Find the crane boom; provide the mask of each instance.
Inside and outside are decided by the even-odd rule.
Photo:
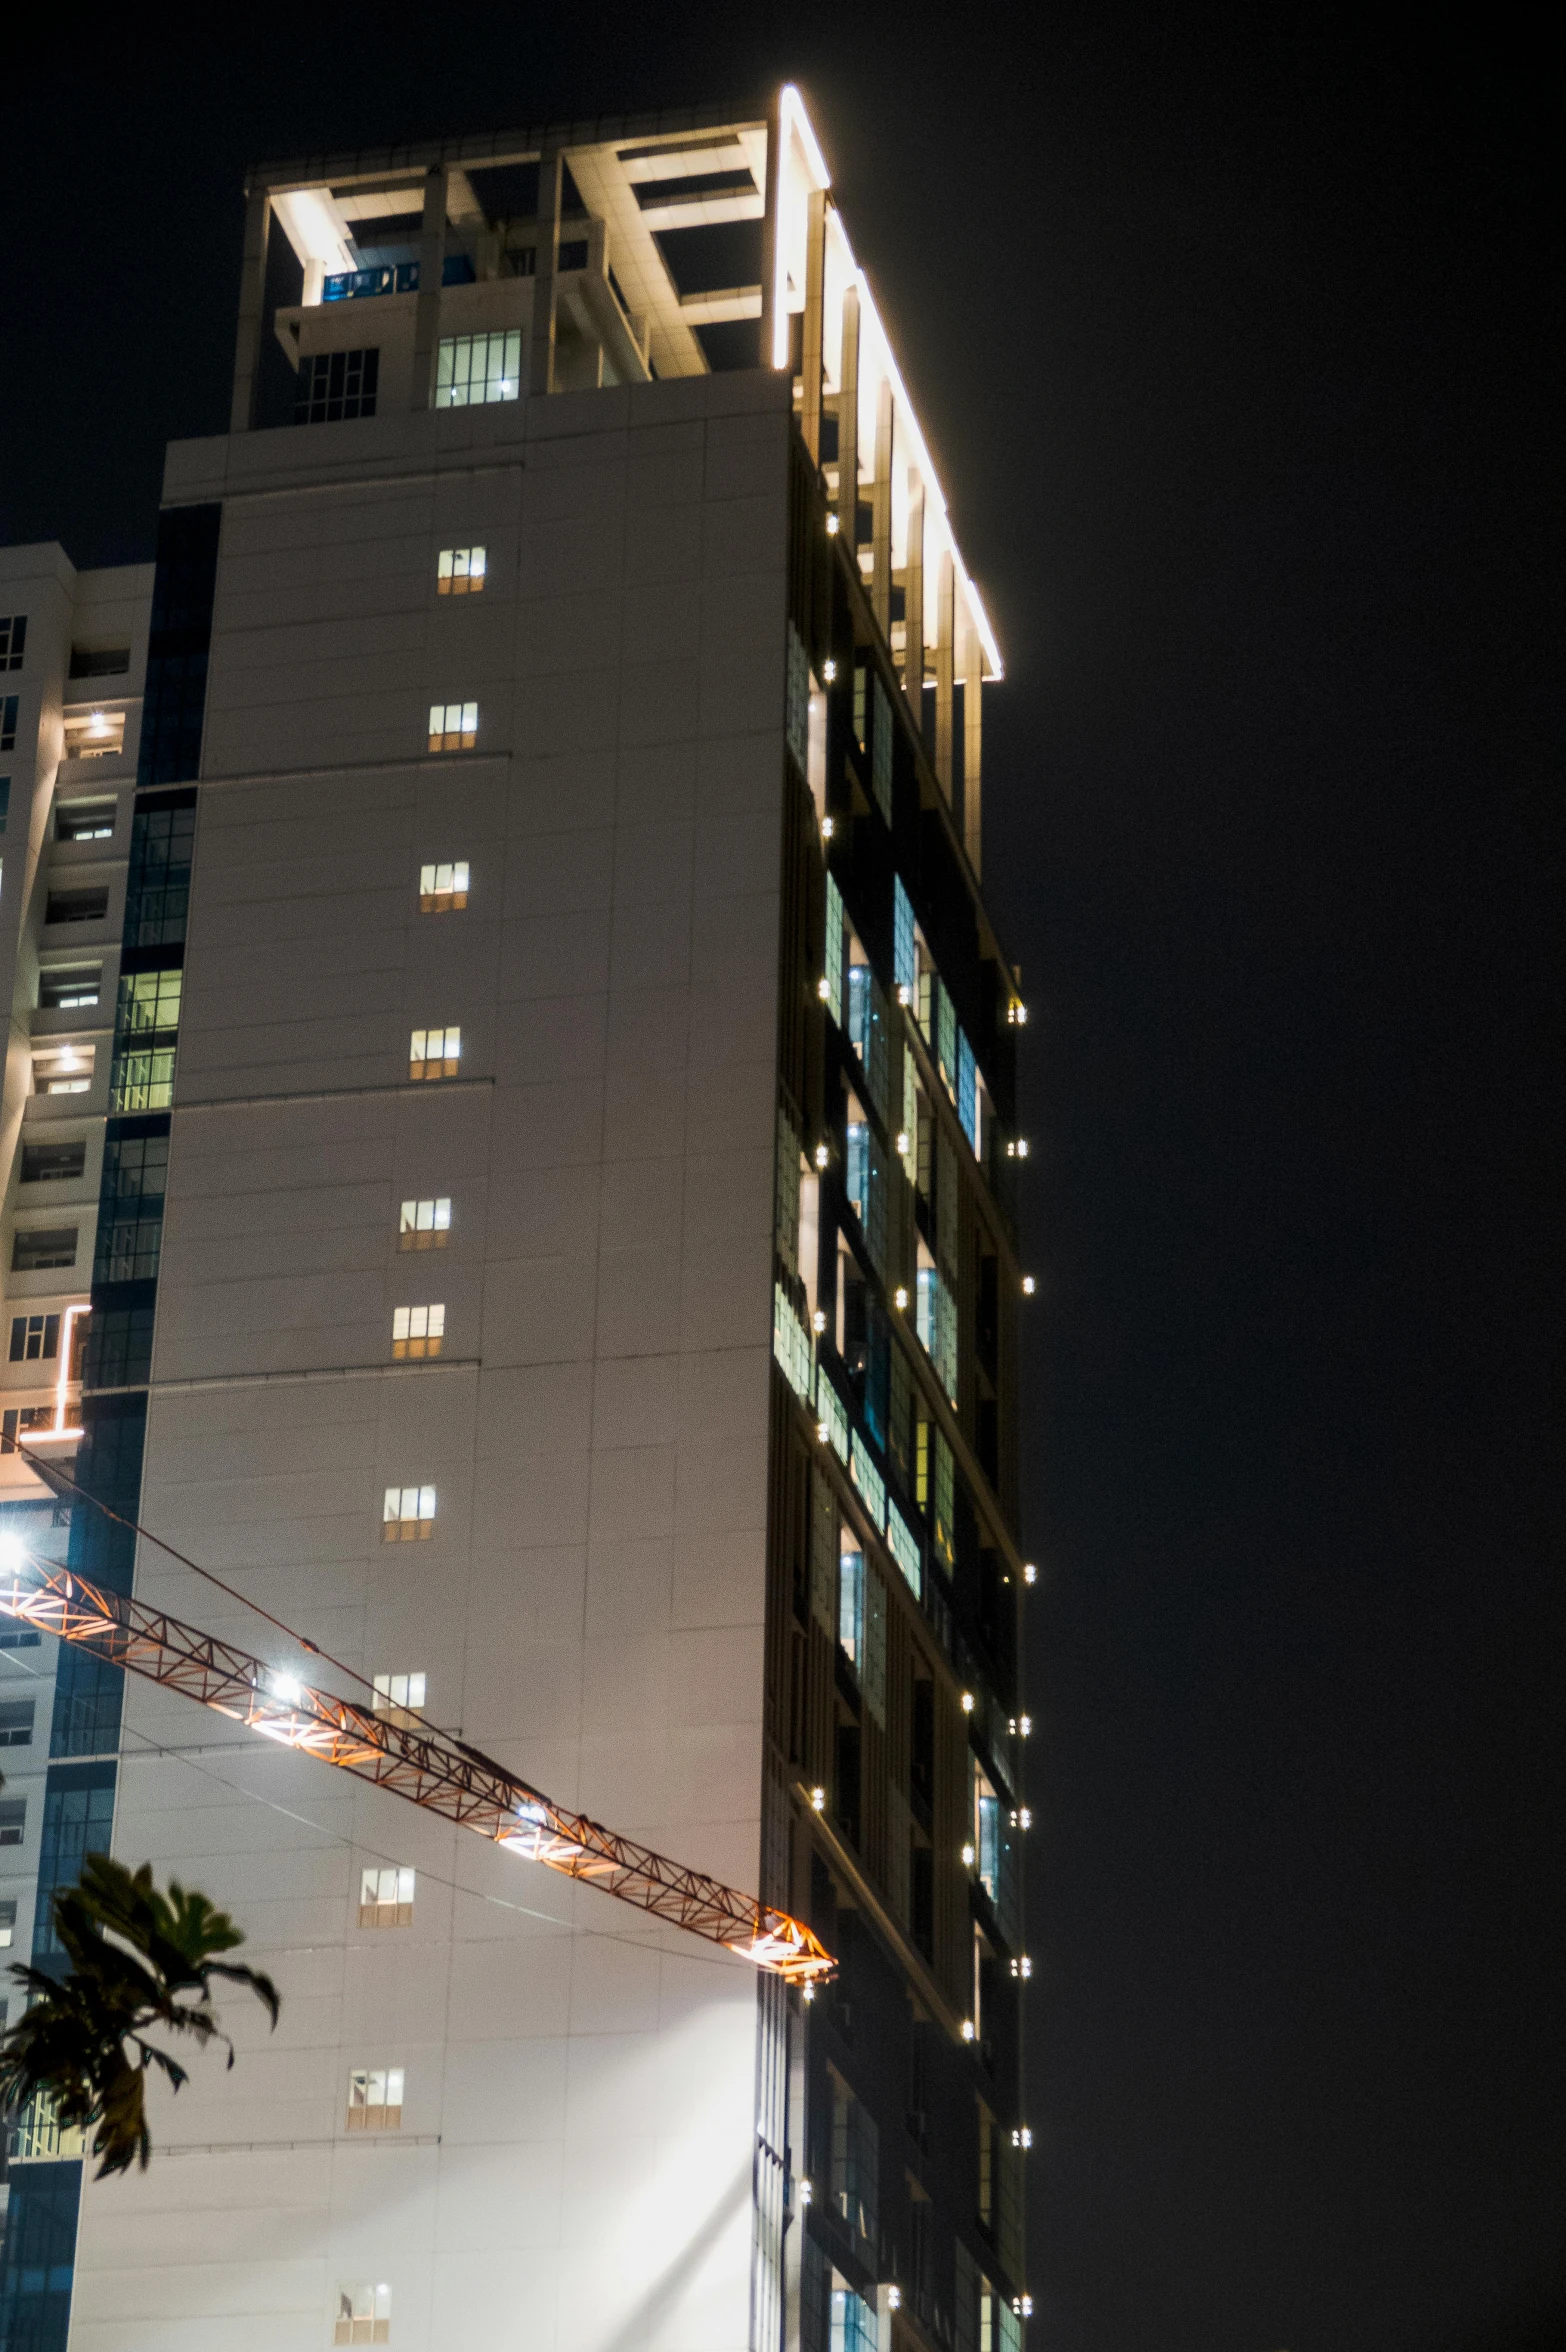
[[[263,1735],[380,1786],[509,1849],[734,1951],[762,1969],[803,1985],[832,1976],[836,1964],[805,1923],[564,1809],[474,1749],[395,1710],[385,1715],[323,1692],[180,1620],[93,1584],[73,1571],[26,1554],[17,1559],[0,1565],[0,1612],[202,1703]]]

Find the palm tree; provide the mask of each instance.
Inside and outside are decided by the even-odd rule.
[[[268,1975],[215,1958],[244,1942],[243,1932],[203,1894],[171,1881],[166,1895],[154,1889],[150,1862],[135,1872],[103,1855],[87,1856],[79,1885],[54,1895],[54,1922],[72,1967],[60,1982],[35,1967],[13,1964],[10,1973],[29,1993],[29,2008],[0,2042],[0,2109],[17,2114],[39,2093],[45,2094],[61,2124],[94,2130],[92,2153],[100,2159],[98,2178],[149,2162],[151,2146],[145,2111],[146,2071],[155,2065],[176,2091],[188,2079],[184,2066],[145,2036],[150,2027],[191,2036],[202,2049],[215,2039],[226,2044],[230,2068],[235,2054],[213,2008],[213,1981],[220,1977],[249,1988],[277,2023],[281,1999]]]

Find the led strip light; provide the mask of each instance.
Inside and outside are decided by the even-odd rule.
[[[590,1884],[657,1917],[726,1947],[759,1968],[806,1987],[831,1977],[837,1965],[805,1923],[562,1808],[478,1752],[436,1730],[414,1729],[311,1687],[225,1642],[31,1554],[14,1538],[0,1541],[0,1612],[191,1698],[283,1745],[345,1769],[535,1862]]]

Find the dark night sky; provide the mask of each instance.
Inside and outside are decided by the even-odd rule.
[[[0,540],[60,537],[78,562],[148,555],[164,439],[223,424],[248,158],[751,92],[792,72],[817,106],[853,237],[884,295],[1010,662],[987,740],[989,888],[1031,997],[1032,1258],[1042,1276],[1028,1341],[1027,1535],[1047,1573],[1031,1607],[1037,1763],[1034,2282],[1046,2352],[1482,2352],[1566,2338],[1560,1856],[1563,1768],[1555,1218],[1562,1136],[1545,1050],[1557,994],[1559,537],[1544,386],[1559,284],[1545,251],[1544,65],[1503,10],[1452,25],[1191,8],[1006,10],[666,8],[368,10],[276,4],[180,41],[137,12],[8,54],[1,114]]]

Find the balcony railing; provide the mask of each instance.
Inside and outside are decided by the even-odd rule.
[[[322,300],[329,303],[417,291],[421,267],[418,260],[326,276],[323,282]],[[475,273],[471,257],[457,253],[445,256],[442,274],[442,285],[474,283]]]

